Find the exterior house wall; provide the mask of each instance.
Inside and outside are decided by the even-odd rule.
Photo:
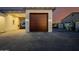
[[[24,17],[26,16],[22,13],[17,14],[19,13],[15,13],[9,12],[11,13],[5,12],[7,13],[0,13],[0,32],[6,32],[14,30],[18,30],[19,29],[20,21],[19,17],[24,16]]]
[[[79,18],[79,14],[74,14],[72,15],[73,14],[70,15],[64,19],[63,18],[63,23],[68,22],[73,22],[78,20]]]
[[[59,23],[58,26],[59,29],[63,29],[64,27],[62,23]]]
[[[79,14],[75,14],[73,18],[73,20],[75,23],[75,30],[78,31],[79,31]]]
[[[63,18],[63,23],[67,22],[71,22],[73,18],[72,19],[72,15],[69,16],[64,19]]]
[[[0,33],[3,32],[5,32],[5,17],[0,14]]]
[[[31,13],[48,13],[48,32],[52,32],[52,18],[53,20],[52,16],[53,16],[52,10],[26,10],[26,21],[25,19],[26,24],[26,28],[27,30],[25,31],[29,32],[29,27],[30,29],[29,22],[29,18],[30,20],[29,15]]]
[[[7,14],[6,17],[6,31],[16,30],[19,29],[18,24],[19,26],[19,21],[18,17],[15,17],[9,14]]]
[[[79,31],[79,22],[76,22],[75,25],[75,30],[78,31]]]
[[[73,19],[74,22],[79,21],[79,14],[74,14]]]
[[[66,24],[66,22],[68,22],[72,23],[72,24],[77,32],[78,30],[79,32],[79,13],[73,13],[71,14],[67,17],[65,19],[64,18],[62,23]]]

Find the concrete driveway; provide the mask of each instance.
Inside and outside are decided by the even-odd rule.
[[[19,30],[17,31],[13,31],[1,34],[0,35],[0,50],[3,51],[1,50],[6,51],[6,50],[9,51],[79,51],[79,33],[75,32],[50,32],[52,33],[44,32],[32,32],[26,33],[25,30]]]

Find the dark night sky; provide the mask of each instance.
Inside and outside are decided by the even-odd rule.
[[[65,17],[71,13],[74,12],[79,12],[79,7],[57,7],[55,11],[54,12],[54,21],[60,22],[58,21],[60,21]]]

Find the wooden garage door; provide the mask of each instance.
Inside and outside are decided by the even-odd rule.
[[[30,32],[47,32],[48,30],[48,13],[30,13]]]

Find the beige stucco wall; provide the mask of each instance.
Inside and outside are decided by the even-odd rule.
[[[29,15],[31,13],[48,13],[48,32],[52,32],[52,22],[53,16],[52,18],[53,14],[52,10],[26,10],[26,21],[25,19],[26,25],[26,30],[27,28],[26,32],[29,32],[30,27],[29,24],[29,18],[30,20]]]
[[[19,18],[17,17],[12,16],[11,14],[7,14],[6,17],[6,24],[5,22],[6,26],[6,31],[10,31],[19,29],[18,24],[19,26]],[[14,25],[13,23],[14,20]]]
[[[5,17],[0,14],[0,33],[3,32],[5,32]]]
[[[10,31],[17,30],[19,29],[19,25],[20,21],[19,17],[25,17],[25,14],[23,13],[17,13],[9,12],[11,13],[6,12],[8,13],[0,13],[0,34],[2,32],[6,32]],[[14,19],[14,23],[13,25],[13,21]]]

